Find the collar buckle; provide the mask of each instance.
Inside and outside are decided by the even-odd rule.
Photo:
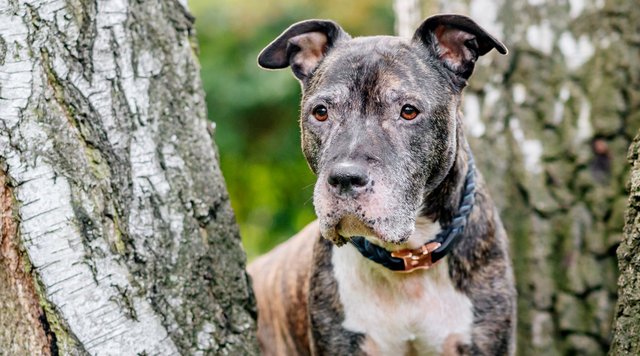
[[[405,269],[397,272],[406,273],[418,269],[430,269],[437,261],[433,263],[431,253],[442,245],[438,242],[432,241],[416,249],[407,249],[390,252],[392,257],[403,259]]]

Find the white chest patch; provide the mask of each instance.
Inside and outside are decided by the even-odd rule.
[[[345,316],[343,327],[352,331],[366,334],[365,347],[371,355],[404,355],[408,354],[429,355],[443,354],[457,342],[466,343],[471,342],[471,328],[473,320],[472,305],[468,297],[455,289],[449,276],[448,266],[446,258],[428,270],[421,270],[406,274],[396,273],[366,259],[350,243],[340,247],[333,247],[332,261]]]

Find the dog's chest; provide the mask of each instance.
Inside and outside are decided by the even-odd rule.
[[[469,344],[471,340],[471,328],[473,319],[472,304],[468,297],[455,289],[450,279],[446,259],[427,271],[417,271],[407,274],[401,274],[383,269],[362,257],[350,244],[333,248],[332,262],[345,318],[342,326],[348,330],[365,334],[363,348],[369,355],[422,355],[457,354],[456,349],[458,344]]]

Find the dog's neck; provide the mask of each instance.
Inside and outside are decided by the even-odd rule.
[[[435,222],[439,222],[442,226],[449,224],[458,209],[468,167],[469,154],[467,141],[462,128],[461,116],[457,115],[457,143],[455,160],[448,173],[438,187],[431,191],[425,194],[421,210],[418,216]]]

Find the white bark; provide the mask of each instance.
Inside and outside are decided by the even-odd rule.
[[[205,273],[214,266],[194,267],[195,260],[214,247],[207,244],[222,243],[239,257],[238,266],[245,265],[240,245],[217,164],[217,158],[208,133],[202,93],[189,32],[188,15],[178,2],[138,5],[116,0],[88,3],[56,1],[0,1],[0,162],[15,185],[14,193],[19,205],[19,237],[42,288],[42,297],[52,305],[67,336],[58,335],[60,351],[118,355],[196,353],[219,349],[217,337],[229,336],[227,350],[246,337],[246,349],[251,349],[253,322],[243,309],[252,305],[243,270],[226,271],[239,285],[226,292],[242,291],[230,299],[249,300],[248,305],[228,311],[213,298],[197,306],[188,298],[189,281],[193,273]],[[145,43],[159,26],[146,23],[154,21],[168,25],[167,34],[157,34],[157,43]],[[162,92],[164,80],[185,92]],[[238,329],[229,335],[221,327],[222,319]],[[198,190],[210,181],[211,191]],[[171,127],[181,121],[190,122],[182,127]],[[215,217],[217,208],[223,218]],[[166,285],[155,285],[157,279]]]
[[[411,38],[422,20],[421,9],[419,0],[393,0],[393,7],[395,15],[395,31],[398,36],[407,38]]]

